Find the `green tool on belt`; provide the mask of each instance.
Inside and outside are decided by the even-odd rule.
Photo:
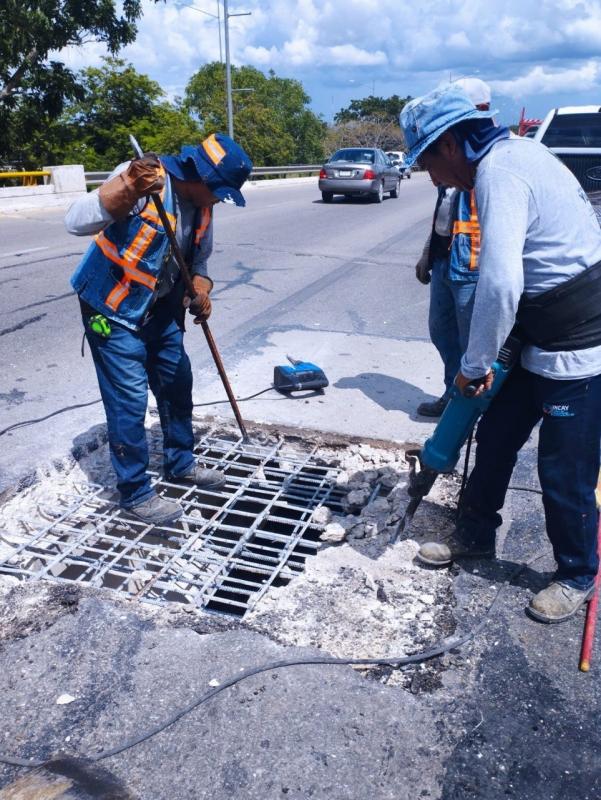
[[[92,331],[104,338],[108,338],[111,334],[112,330],[109,320],[102,314],[97,314],[89,317],[89,324]]]

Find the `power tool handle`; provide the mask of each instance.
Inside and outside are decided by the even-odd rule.
[[[485,381],[485,377],[476,379],[467,384],[463,391],[463,396],[467,398],[473,398],[476,394],[479,388]]]

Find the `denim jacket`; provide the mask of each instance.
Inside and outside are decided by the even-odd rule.
[[[480,247],[480,230],[475,203],[475,194],[473,190],[471,192],[463,191],[456,193],[452,215],[453,220],[452,233],[448,247],[448,269],[447,278],[452,281],[463,282],[476,282],[479,276],[478,259]],[[432,260],[436,234],[434,230],[434,223],[443,194],[444,189],[440,188],[433,222],[430,255],[430,260]]]
[[[149,309],[157,295],[162,266],[170,256],[169,242],[152,199],[139,213],[128,216],[125,220],[113,222],[97,234],[71,278],[71,284],[81,300],[107,317],[133,330],[140,328]],[[160,196],[174,231],[176,227],[175,204],[170,180],[167,174],[165,184]],[[210,209],[202,209],[195,225],[194,250],[198,248],[211,223],[212,215]]]

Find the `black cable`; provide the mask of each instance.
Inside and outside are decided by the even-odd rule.
[[[1,436],[13,430],[30,425],[45,421],[55,416],[68,411],[83,408],[100,403],[101,399],[99,399],[85,403],[66,406],[54,411],[47,415],[42,417],[24,420],[13,424],[4,429],[0,430],[0,436]],[[242,398],[236,398],[238,402],[244,402],[252,399],[274,389],[272,385],[252,395]],[[194,404],[195,407],[215,405],[223,403],[229,403],[229,400],[218,400],[207,402]]]
[[[464,462],[462,479],[457,503],[456,520],[458,520],[461,514],[464,492],[468,477],[469,462],[475,427],[472,427],[468,437]]]
[[[471,429],[467,442],[463,468],[461,484],[458,497],[456,513],[456,520],[459,520],[462,507],[464,493],[468,477],[469,462],[474,435],[475,431],[475,427]],[[528,492],[543,495],[542,489],[532,487],[509,485],[507,490]]]
[[[60,408],[43,417],[24,420],[13,424],[4,429],[0,430],[0,436],[1,436],[13,430],[50,419],[50,418],[67,411],[88,407],[101,402],[101,398],[96,400],[81,404],[76,404]]]
[[[242,398],[236,398],[236,402],[244,402],[255,398],[267,392],[275,389],[274,385],[271,385],[249,396]],[[227,398],[222,400],[210,401],[201,403],[197,403],[193,404],[193,407],[198,407],[215,405],[220,404],[225,404],[230,402]]]
[[[414,654],[388,658],[367,658],[359,659],[318,656],[270,662],[263,665],[245,670],[227,679],[217,687],[213,688],[174,713],[165,721],[141,734],[125,741],[110,750],[88,756],[90,760],[97,762],[121,753],[146,741],[169,727],[183,717],[221,692],[255,675],[277,669],[303,665],[329,665],[333,666],[366,665],[389,666],[396,669],[411,664],[421,663],[461,647],[477,636],[487,623],[495,608],[506,585],[533,563],[546,555],[545,551],[518,565],[509,576],[506,583],[499,586],[491,603],[479,623],[469,631],[461,636],[445,640],[435,646]],[[0,754],[0,762],[18,766],[39,767],[46,763],[45,761],[29,761]]]

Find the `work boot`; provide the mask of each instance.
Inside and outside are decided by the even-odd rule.
[[[226,482],[226,478],[223,472],[215,469],[210,469],[201,464],[194,464],[189,471],[182,475],[172,476],[169,479],[173,481],[182,481],[194,484],[200,488],[205,489],[218,489],[224,486]]]
[[[445,396],[441,396],[437,401],[423,402],[418,406],[417,411],[419,415],[431,417],[440,417],[444,411],[449,401],[449,399]]]
[[[138,519],[147,524],[162,525],[173,522],[180,518],[183,512],[182,507],[175,501],[153,494],[149,498],[134,506],[122,509],[128,514]]]
[[[467,557],[488,559],[495,557],[494,545],[487,546],[477,545],[468,545],[458,536],[457,531],[453,531],[447,539],[441,542],[427,542],[421,545],[416,557],[418,561],[429,566],[440,567],[450,565],[455,559]]]
[[[594,586],[587,589],[578,589],[557,581],[553,581],[547,587],[536,594],[532,599],[527,609],[527,613],[535,620],[546,623],[560,623],[574,616],[582,605],[592,597],[594,590]]]

